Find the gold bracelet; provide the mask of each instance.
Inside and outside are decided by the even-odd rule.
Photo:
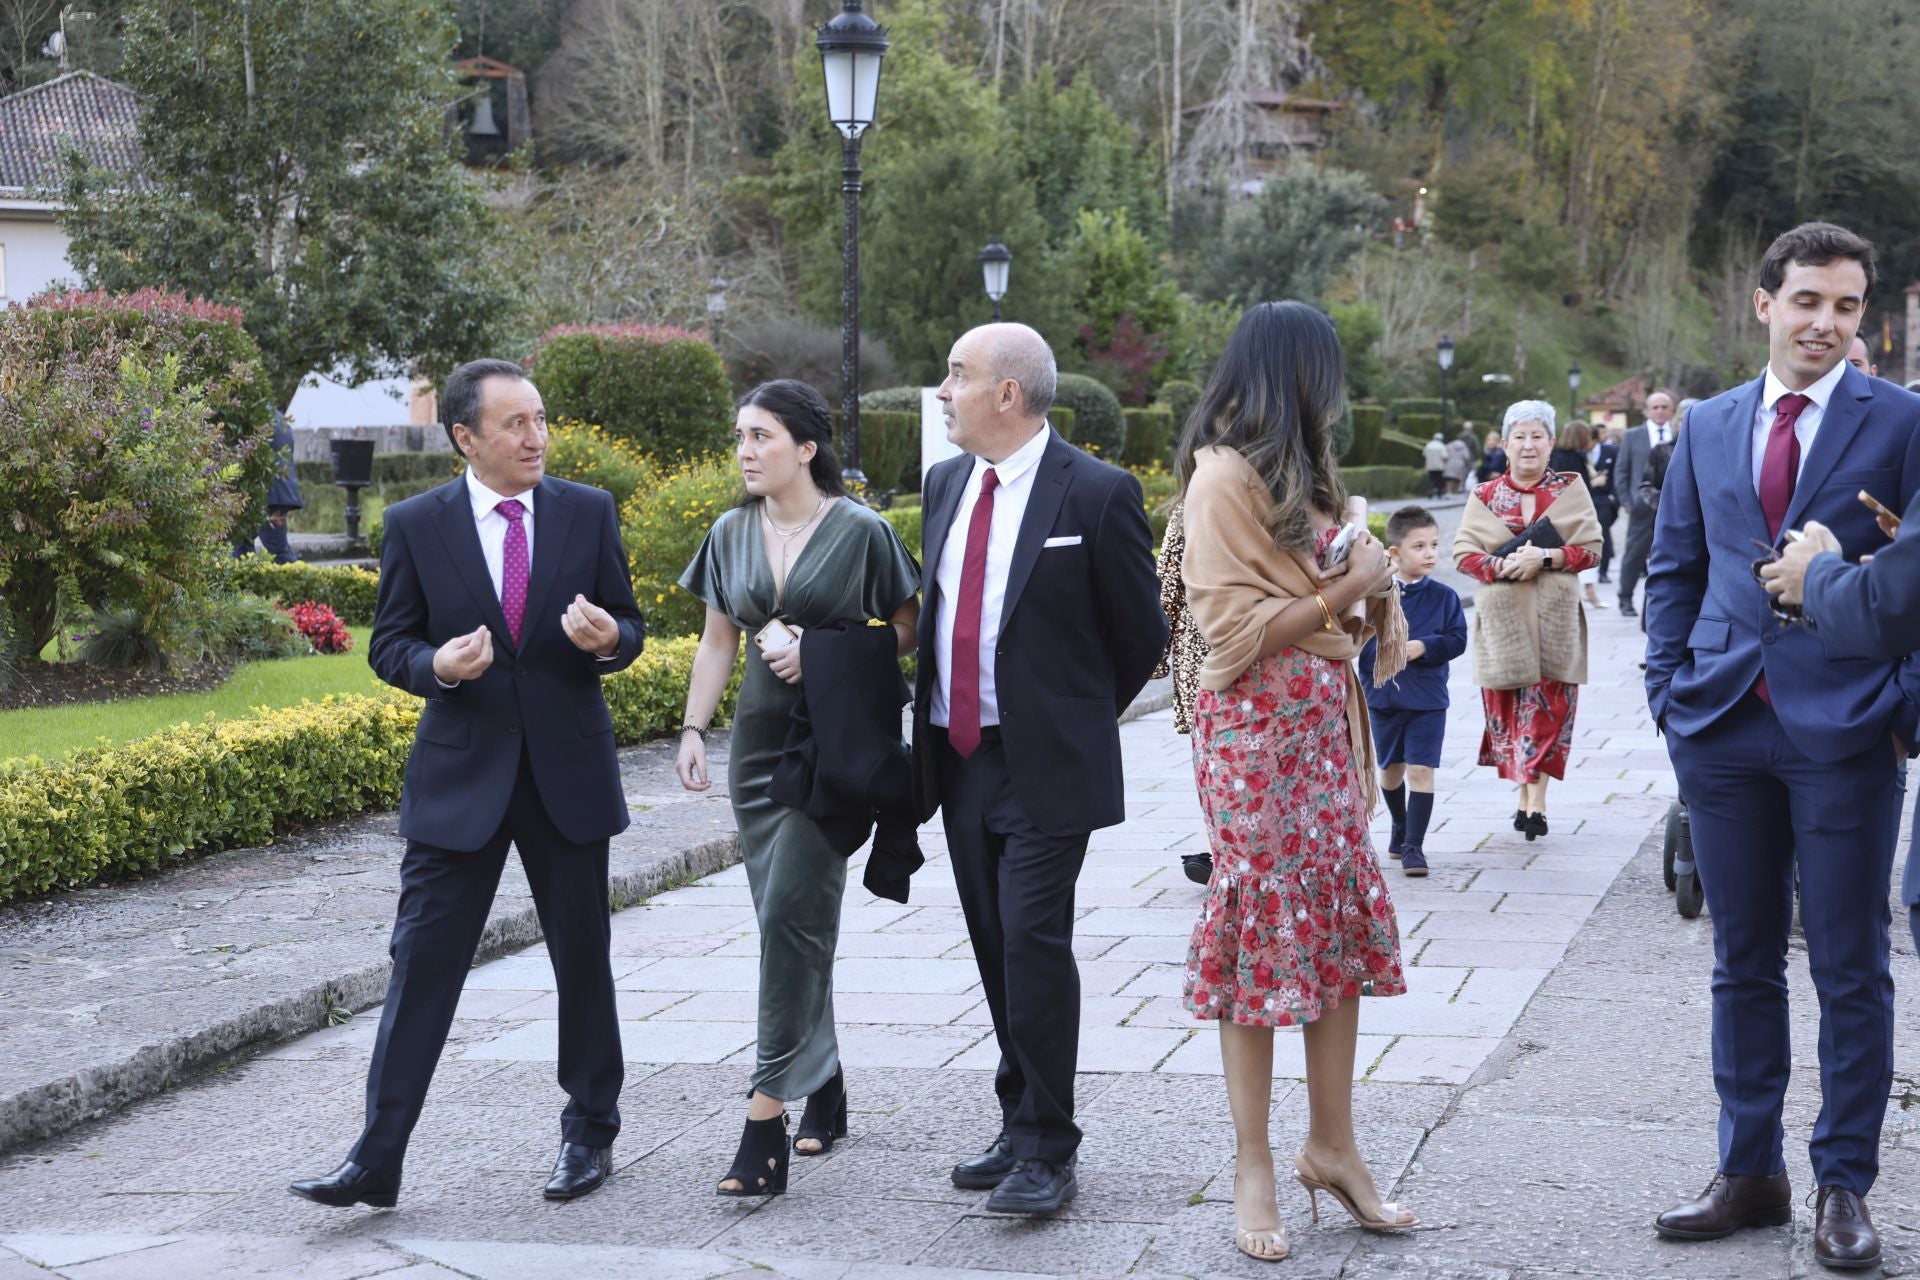
[[[1324,624],[1323,629],[1330,632],[1336,632],[1340,630],[1332,611],[1321,593],[1316,592],[1314,597],[1319,606],[1324,618]]]

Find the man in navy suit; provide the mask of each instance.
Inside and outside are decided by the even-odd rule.
[[[533,895],[558,989],[558,1079],[570,1100],[561,1117],[561,1151],[544,1195],[569,1200],[598,1188],[610,1171],[624,1069],[609,956],[608,841],[630,822],[600,677],[628,666],[641,652],[644,627],[631,587],[611,496],[602,490],[544,476],[547,422],[539,394],[522,370],[507,361],[482,359],[452,373],[440,401],[449,436],[469,466],[459,479],[387,509],[370,663],[384,681],[425,699],[404,779],[398,832],[406,839],[391,952],[394,964],[369,1073],[365,1130],[346,1162],[330,1175],[292,1184],[293,1193],[329,1206],[395,1204],[405,1152],[490,910],[510,842],[517,847]]]
[[[1920,669],[1912,662],[1860,657],[1825,635],[1777,617],[1753,567],[1789,532],[1817,519],[1853,557],[1885,544],[1858,491],[1899,509],[1920,493],[1920,398],[1860,374],[1843,361],[1874,282],[1874,248],[1840,226],[1812,222],[1779,236],[1762,259],[1754,307],[1769,334],[1769,363],[1763,377],[1694,407],[1662,488],[1648,587],[1647,691],[1689,807],[1695,853],[1714,928],[1713,1065],[1721,1105],[1718,1172],[1702,1195],[1659,1216],[1657,1230],[1669,1238],[1706,1239],[1791,1220],[1792,1200],[1784,1170],[1782,1108],[1790,1067],[1786,959],[1797,877],[1811,973],[1822,1004],[1819,1054],[1823,1103],[1809,1146],[1817,1188],[1814,1255],[1825,1266],[1871,1266],[1881,1249],[1864,1201],[1877,1175],[1880,1133],[1893,1073],[1888,891],[1898,814],[1896,771],[1920,724]]]

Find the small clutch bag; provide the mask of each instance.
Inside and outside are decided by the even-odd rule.
[[[1501,558],[1514,554],[1524,546],[1530,544],[1543,550],[1548,550],[1565,547],[1564,540],[1548,516],[1541,516],[1512,538],[1491,552],[1493,556]]]

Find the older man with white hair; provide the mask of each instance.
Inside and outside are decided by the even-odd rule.
[[[1056,1211],[1076,1195],[1075,1154],[1081,1135],[1072,1118],[1081,992],[1072,945],[1075,884],[1092,830],[1121,823],[1125,815],[1117,716],[1147,682],[1167,639],[1141,488],[1132,476],[1071,446],[1045,420],[1057,387],[1054,357],[1041,335],[1024,325],[996,324],[969,331],[953,346],[941,390],[949,439],[965,452],[930,469],[924,487],[925,594],[915,707],[916,784],[923,821],[940,807],[956,882],[1000,1051],[996,1087],[1002,1115],[998,1133],[986,1151],[953,1169],[954,1186],[993,1190],[987,1209],[1032,1215]]]

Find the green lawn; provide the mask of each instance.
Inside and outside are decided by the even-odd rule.
[[[59,759],[104,737],[118,744],[185,721],[198,721],[211,712],[220,720],[245,716],[258,706],[282,707],[334,693],[372,693],[380,686],[367,664],[366,647],[370,628],[350,627],[354,645],[348,653],[246,663],[218,690],[47,708],[0,711],[0,760],[34,753],[48,760]]]

